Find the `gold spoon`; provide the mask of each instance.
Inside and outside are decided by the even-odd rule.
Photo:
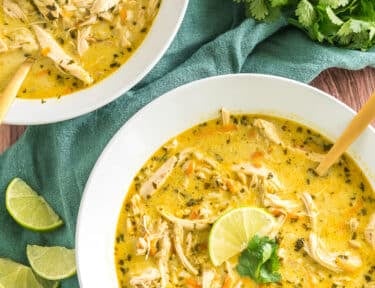
[[[328,170],[336,161],[357,138],[365,129],[375,118],[375,91],[367,102],[363,106],[356,116],[354,117],[335,144],[325,156],[316,169],[317,174],[321,176],[325,175]]]
[[[33,64],[33,60],[27,59],[22,64],[16,72],[4,90],[0,95],[0,124],[1,124],[7,113],[11,105],[16,97],[19,90],[22,84],[31,68]]]

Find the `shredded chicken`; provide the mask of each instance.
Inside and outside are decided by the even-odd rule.
[[[280,138],[278,134],[275,126],[271,122],[261,119],[255,119],[253,125],[258,128],[260,132],[264,137],[268,139],[275,144],[284,146],[284,144],[282,140]]]
[[[290,212],[294,212],[298,209],[302,207],[300,204],[294,201],[281,199],[280,197],[275,194],[268,193],[264,193],[264,197],[263,202],[264,206],[267,207],[281,208],[290,213]]]
[[[23,27],[8,33],[6,36],[11,41],[8,45],[9,50],[13,50],[20,49],[27,53],[31,53],[36,51],[40,48],[39,47],[32,33],[29,29]]]
[[[359,222],[357,218],[350,218],[349,223],[348,222],[349,226],[351,232],[355,232],[357,231],[359,226]]]
[[[230,113],[227,109],[223,108],[221,109],[221,113],[222,125],[225,126],[226,126],[230,124]]]
[[[215,272],[211,270],[203,270],[202,277],[202,288],[210,288],[212,287],[212,283],[215,277]]]
[[[159,270],[155,268],[146,268],[143,273],[139,275],[131,277],[129,283],[132,287],[140,288],[144,288],[151,287],[155,282],[155,281],[159,280],[161,276]]]
[[[7,45],[1,37],[0,35],[0,53],[2,53],[8,51],[8,47]]]
[[[371,215],[370,220],[366,228],[365,229],[364,233],[366,241],[371,245],[374,250],[375,248],[375,213]]]
[[[283,187],[277,176],[270,170],[264,167],[256,167],[250,163],[245,162],[243,163],[237,164],[232,166],[231,169],[234,172],[238,173],[242,173],[244,174],[252,177],[251,179],[250,186],[256,186],[265,185],[267,189],[275,190],[279,190],[283,188]]]
[[[327,250],[323,242],[317,235],[317,221],[318,211],[312,198],[310,194],[305,191],[302,195],[302,199],[305,205],[307,213],[311,220],[312,224],[312,231],[309,236],[309,240],[304,247],[309,256],[322,266],[334,272],[339,273],[344,271],[349,272],[355,271],[362,266],[362,261],[360,257],[356,255],[349,254],[348,252],[331,252]]]
[[[169,259],[171,252],[171,242],[168,231],[165,231],[164,235],[160,241],[160,249],[156,256],[158,259],[158,267],[161,275],[160,288],[165,288],[168,286],[169,282],[169,269],[168,265]]]
[[[5,14],[11,18],[20,20],[24,22],[27,22],[27,18],[24,12],[18,4],[12,0],[3,0],[3,9]]]
[[[140,195],[144,198],[146,198],[152,196],[157,190],[166,180],[171,173],[176,164],[178,160],[176,156],[172,156],[141,186],[140,191]]]
[[[210,227],[210,224],[214,223],[216,220],[216,218],[202,219],[191,220],[179,218],[173,215],[166,212],[161,208],[160,207],[159,212],[163,217],[171,222],[180,226],[188,230],[202,230],[206,229]]]
[[[280,231],[285,222],[287,218],[286,215],[282,215],[278,217],[276,222],[274,226],[272,228],[271,232],[269,233],[269,237],[271,238],[275,238]]]
[[[305,192],[303,193],[302,194],[302,200],[306,208],[307,214],[309,217],[312,224],[312,230],[316,232],[317,224],[318,210],[310,194],[306,192]]]
[[[190,272],[195,275],[198,275],[198,271],[190,262],[185,255],[182,246],[184,235],[184,231],[182,226],[178,224],[174,224],[173,233],[173,240],[176,253],[182,265]]]
[[[78,30],[77,37],[77,47],[78,53],[81,57],[89,48],[89,44],[88,40],[90,36],[91,32],[91,26],[86,26]]]
[[[89,73],[82,68],[74,59],[67,54],[65,52],[57,43],[50,34],[40,27],[36,25],[32,25],[35,32],[40,45],[42,49],[42,54],[44,54],[56,63],[60,67],[65,71],[71,74],[82,81],[87,84],[91,84],[93,82],[93,78],[89,74]]]
[[[96,14],[107,11],[115,6],[119,3],[119,0],[95,0],[91,8],[91,13]]]
[[[46,20],[50,20],[51,21],[59,18],[59,17],[61,13],[61,9],[57,2],[53,0],[32,0],[35,5]]]

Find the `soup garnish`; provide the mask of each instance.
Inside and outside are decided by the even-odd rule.
[[[158,149],[136,175],[130,187],[120,213],[116,232],[115,255],[119,287],[225,287],[258,287],[259,283],[267,287],[375,287],[375,226],[374,191],[363,173],[348,155],[342,156],[325,177],[319,177],[313,169],[332,145],[324,137],[312,130],[292,121],[263,115],[232,115],[223,108],[220,118],[202,123],[182,133]],[[224,218],[241,211],[260,211],[272,219],[270,229],[257,228],[249,223],[254,220],[253,216],[235,217],[222,227],[216,228]]]
[[[57,97],[71,93],[100,81],[116,70],[126,61],[139,46],[145,37],[157,13],[161,0],[116,0],[112,1],[92,0],[24,0],[20,1],[4,0],[0,12],[0,67],[8,67],[0,72],[0,92],[4,88],[18,66],[28,57],[36,58],[36,62],[22,86],[18,96],[24,98],[40,98]]]

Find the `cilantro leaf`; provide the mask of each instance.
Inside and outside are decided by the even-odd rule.
[[[280,266],[279,261],[277,254],[278,245],[277,245],[275,240],[267,237],[260,237],[256,235],[250,240],[247,248],[242,252],[239,258],[239,262],[236,268],[238,272],[241,276],[247,276],[251,278],[258,283],[263,283],[280,282],[282,276],[277,272]]]
[[[375,0],[232,0],[239,3],[245,3],[246,15],[259,21],[272,21],[283,15],[289,17],[289,23],[308,34],[310,38],[316,41],[346,48],[353,49],[367,50],[375,46]]]
[[[316,13],[312,4],[307,0],[301,0],[298,4],[295,12],[299,22],[305,27],[311,26],[314,22],[316,18]]]

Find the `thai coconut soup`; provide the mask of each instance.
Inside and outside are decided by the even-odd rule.
[[[314,131],[289,120],[260,115],[232,115],[223,108],[220,118],[199,124],[173,138],[152,155],[135,177],[128,192],[119,216],[115,246],[115,262],[119,287],[179,287],[196,288],[221,287],[375,287],[375,236],[374,191],[364,175],[351,158],[345,155],[331,168],[326,176],[320,177],[314,172],[317,164],[331,147],[331,143]]]
[[[26,58],[36,59],[32,69],[22,86],[18,96],[24,98],[34,98],[38,99],[65,95],[94,84],[103,79],[119,68],[132,54],[139,46],[147,34],[159,8],[160,0],[19,0],[1,0],[0,15],[0,67],[8,67],[0,70],[0,91],[2,91],[17,69]]]

